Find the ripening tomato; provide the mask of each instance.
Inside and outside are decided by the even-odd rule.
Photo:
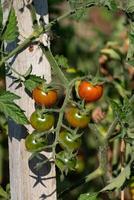
[[[46,107],[50,107],[54,105],[56,102],[58,98],[58,96],[57,91],[53,90],[48,90],[47,92],[43,91],[43,89],[41,85],[40,85],[34,89],[32,93],[33,98],[35,101],[35,103]]]
[[[89,115],[86,114],[81,111],[76,107],[70,106],[71,107],[67,107],[65,110],[65,118],[70,125],[75,128],[83,128],[87,127],[90,120],[90,119]]]
[[[30,118],[30,122],[33,128],[39,131],[45,131],[49,130],[53,127],[55,119],[54,120],[54,115],[49,113],[40,114],[38,111],[34,111],[31,116]]]
[[[87,81],[83,81],[79,84],[78,91],[79,97],[83,100],[85,100],[85,102],[94,102],[101,98],[101,97],[103,93],[103,85],[94,85],[91,83]]]
[[[71,171],[75,169],[76,163],[76,158],[74,157],[70,157],[70,154],[69,153],[65,151],[62,151],[57,154],[56,155],[55,163],[58,168],[62,171],[67,170]]]
[[[60,132],[59,135],[59,142],[60,146],[64,149],[71,150],[75,151],[76,150],[80,147],[81,143],[81,138],[79,137],[76,138],[76,136],[66,130],[64,130]]]
[[[42,137],[43,138],[39,138],[38,135],[39,133],[35,131],[32,131],[34,132],[30,134],[26,137],[25,142],[25,144],[27,151],[32,152],[34,152],[42,150],[44,146],[45,147],[47,144],[47,139]]]

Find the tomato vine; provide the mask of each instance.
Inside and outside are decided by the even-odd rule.
[[[78,166],[78,151],[82,142],[80,141],[87,129],[89,130],[93,129],[99,146],[98,155],[98,167],[92,172],[88,174],[82,179],[82,183],[86,183],[101,176],[110,181],[107,185],[90,198],[95,197],[103,192],[115,189],[119,189],[123,190],[127,181],[131,176],[133,168],[134,156],[133,138],[131,135],[131,124],[129,119],[133,117],[133,94],[127,93],[123,87],[116,84],[118,90],[121,98],[117,100],[108,100],[112,108],[114,114],[114,118],[111,122],[105,134],[101,134],[97,127],[97,123],[92,122],[91,116],[92,108],[91,103],[100,101],[105,91],[105,84],[113,81],[112,86],[117,82],[108,73],[106,66],[106,64],[112,60],[118,60],[122,65],[122,55],[118,48],[111,44],[106,46],[101,52],[101,59],[99,60],[104,74],[109,75],[108,78],[101,77],[97,74],[95,78],[91,75],[84,75],[74,78],[70,81],[65,75],[51,51],[50,47],[43,45],[39,38],[42,34],[46,33],[52,29],[52,27],[62,20],[73,15],[77,19],[89,8],[95,6],[104,6],[111,10],[122,10],[127,14],[130,25],[130,31],[129,38],[131,43],[127,56],[127,63],[133,64],[133,55],[134,51],[133,46],[134,27],[133,20],[134,4],[128,1],[128,3],[116,2],[113,0],[109,1],[97,0],[84,1],[80,2],[71,0],[69,1],[71,8],[68,12],[55,19],[46,25],[42,23],[38,24],[36,21],[36,12],[32,4],[28,6],[33,22],[33,33],[20,44],[15,49],[8,53],[2,54],[0,62],[0,67],[2,68],[6,66],[8,70],[7,75],[9,76],[13,75],[13,71],[17,76],[15,78],[15,82],[21,83],[30,93],[36,105],[35,110],[31,115],[29,121],[22,110],[14,102],[15,100],[21,98],[16,95],[9,92],[3,91],[0,92],[0,106],[5,115],[11,118],[17,123],[24,125],[28,124],[32,126],[35,130],[26,137],[25,141],[26,149],[31,152],[39,152],[49,147],[52,147],[52,157],[60,171],[62,175],[66,176],[71,171],[79,171]],[[40,48],[48,60],[53,72],[59,80],[60,84],[52,81],[51,83],[47,84],[43,78],[32,74],[32,66],[23,74],[21,74],[10,66],[8,62],[9,58],[15,56],[35,42],[38,42]],[[120,140],[120,157],[121,161],[119,167],[120,171],[115,178],[111,179],[106,171],[108,164],[108,149],[112,141],[117,138]],[[15,12],[11,5],[11,10],[8,18],[6,27],[1,33],[2,42],[8,42],[8,40],[14,40],[18,31],[17,29]],[[131,152],[126,160],[124,158],[126,144],[130,146]],[[62,98],[62,103],[59,103],[59,96],[58,89],[61,85],[63,91]],[[54,139],[53,143],[49,145],[48,140],[48,136],[51,132],[54,136]],[[15,23],[16,27],[16,30],[9,31]],[[57,146],[63,150],[57,152]],[[43,161],[40,166],[45,163]]]

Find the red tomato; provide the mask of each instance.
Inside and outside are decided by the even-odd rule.
[[[33,91],[32,96],[33,94],[33,98],[37,104],[48,107],[50,107],[56,103],[58,96],[57,92],[54,90],[49,90],[48,92],[44,92],[41,86],[36,87]]]
[[[101,97],[103,93],[103,86],[101,85],[94,85],[91,83],[87,81],[82,81],[79,86],[78,89],[78,93],[80,98],[84,100],[86,101],[84,102],[92,102],[96,101],[101,98]]]

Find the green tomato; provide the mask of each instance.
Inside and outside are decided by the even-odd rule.
[[[54,120],[54,115],[52,114],[46,113],[41,115],[41,114],[36,111],[34,111],[31,116],[30,118],[30,122],[33,128],[37,130],[38,131],[45,131],[49,130],[53,127],[55,119]]]
[[[42,137],[38,137],[39,133],[35,131],[32,131],[34,132],[30,134],[26,137],[25,142],[25,146],[27,150],[27,151],[32,152],[34,152],[42,150],[47,144],[47,139]]]
[[[75,138],[73,134],[65,130],[63,131],[61,131],[59,135],[59,142],[60,146],[64,149],[71,150],[75,151],[76,150],[80,147],[81,143],[81,138]]]
[[[55,163],[58,168],[62,171],[66,171],[66,170],[70,171],[75,170],[76,162],[76,158],[72,157],[70,159],[70,155],[69,153],[65,151],[62,151],[57,154],[56,155]]]

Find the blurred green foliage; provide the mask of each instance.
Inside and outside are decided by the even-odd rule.
[[[128,48],[127,25],[127,20],[125,15],[121,12],[111,12],[105,8],[100,7],[100,8],[94,7],[96,8],[90,8],[88,12],[79,20],[77,21],[72,18],[66,19],[60,23],[56,24],[53,28],[50,34],[51,38],[51,48],[54,55],[64,57],[68,62],[68,67],[65,61],[65,66],[61,66],[63,69],[67,67],[74,68],[79,71],[83,74],[90,74],[95,75],[100,68],[100,75],[108,80],[105,85],[105,92],[103,98],[99,102],[95,103],[93,107],[100,107],[106,112],[106,116],[104,120],[97,126],[102,135],[104,135],[109,125],[113,119],[113,114],[112,109],[109,105],[109,99],[112,98],[122,101],[125,94],[126,95],[132,95],[133,85],[131,88],[130,86],[133,81],[133,77],[129,72],[129,66],[125,64],[126,57]],[[82,153],[85,159],[85,165],[86,167],[83,173],[78,174],[72,173],[67,176],[61,184],[60,178],[60,174],[57,170],[57,183],[58,193],[67,189],[71,187],[71,185],[81,182],[82,184],[83,177],[88,174],[93,170],[97,168],[97,163],[98,163],[96,155],[98,148],[96,145],[96,138],[92,131],[87,131],[83,136]],[[78,198],[81,193],[88,192],[95,192],[104,187],[104,181],[101,177],[99,179],[92,181],[92,183],[83,184],[78,187],[69,191],[63,195],[61,199],[66,200],[68,199],[75,200]],[[57,17],[67,9],[67,4],[63,1],[49,1],[50,19],[54,19],[57,15]],[[109,199],[118,199],[118,197],[111,194],[104,194],[96,199],[108,200]],[[106,66],[100,63],[100,59],[103,54],[107,57]],[[106,74],[102,71],[108,72]],[[101,68],[105,67],[103,70]],[[111,147],[113,144],[111,142]]]

